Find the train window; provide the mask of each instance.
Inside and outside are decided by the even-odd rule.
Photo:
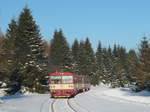
[[[53,84],[60,84],[61,82],[61,76],[51,76],[50,79],[50,83]]]
[[[62,83],[73,83],[73,77],[71,76],[62,76]]]

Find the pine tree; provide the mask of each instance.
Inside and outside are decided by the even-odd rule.
[[[19,18],[18,25],[18,40],[17,38],[19,48],[17,52],[18,53],[22,56],[21,57],[19,56],[21,62],[23,66],[21,66],[22,71],[21,71],[23,75],[24,80],[23,81],[23,85],[28,88],[32,91],[36,91],[40,92],[40,91],[42,88],[42,83],[46,74],[46,70],[43,61],[43,54],[44,50],[42,38],[40,34],[39,28],[32,16],[29,8],[25,7],[21,13]],[[21,43],[18,42],[21,41]]]
[[[137,75],[137,89],[135,90],[140,91],[144,89],[150,90],[150,44],[147,38],[145,37],[144,37],[140,44],[139,50],[138,63],[136,66],[135,71]]]
[[[95,69],[95,57],[93,49],[91,44],[89,38],[86,38],[85,44],[85,48],[87,60],[86,59],[87,63],[86,61],[87,65],[87,67],[88,73],[86,74],[93,75],[94,75],[96,70]]]
[[[5,83],[5,85],[8,79],[8,75],[7,75],[9,70],[8,69],[7,58],[8,60],[8,50],[7,50],[5,45],[7,40],[6,37],[2,34],[0,34],[0,88],[3,88],[3,83]]]
[[[17,41],[16,43],[18,32],[18,25],[16,21],[17,20],[12,19],[10,24],[8,26],[10,27],[8,27],[6,35],[7,39],[6,46],[9,50],[9,57],[8,61],[9,67],[8,65],[9,71],[9,76],[8,74],[9,79],[8,84],[9,91],[6,91],[10,94],[12,94],[16,92],[21,89],[21,74],[19,73],[20,67],[17,56],[18,54],[16,52],[19,47],[17,45]]]
[[[115,44],[114,46],[114,52],[112,53],[116,53],[113,55],[115,56],[114,59],[113,75],[114,79],[113,77],[114,80],[112,84],[113,86],[114,87],[123,87],[129,83],[128,78],[129,76],[128,71],[129,73],[128,60],[127,54],[125,48],[122,48],[124,47],[118,45],[117,48]]]
[[[79,49],[80,51],[79,47],[79,43],[77,39],[75,39],[73,44],[71,48],[72,56],[72,71],[76,73],[79,73],[79,51],[80,53]]]
[[[111,83],[113,79],[111,78],[113,78],[112,74],[113,64],[113,57],[111,48],[109,46],[108,50],[107,48],[103,48],[102,53],[103,51],[102,55],[103,53],[102,57],[103,65],[102,71],[103,69],[103,83],[111,84]]]
[[[17,33],[18,25],[15,19],[12,19],[10,24],[7,26],[9,26],[7,30],[6,36],[8,39],[8,44],[9,42],[8,48],[13,51],[11,52],[15,52],[14,51],[16,45],[14,44],[16,44],[15,41],[17,37]],[[12,53],[12,54],[13,54],[14,53]]]
[[[37,92],[42,92],[43,87],[42,85],[44,78],[45,80],[46,70],[43,61],[43,52],[44,48],[43,45],[43,41],[42,41],[39,29],[31,14],[31,12],[29,8],[25,7],[21,13],[17,22],[17,24],[13,19],[9,27],[9,28],[7,31],[7,36],[9,40],[9,42],[13,49],[13,57],[11,65],[12,65],[11,70],[12,71],[10,79],[11,84],[15,85],[16,86],[12,88],[17,88],[15,92],[21,89],[21,87],[24,88],[28,89],[28,91]]]
[[[67,41],[63,34],[62,30],[57,31],[57,29],[54,33],[53,39],[51,40],[50,47],[50,59],[53,63],[54,65],[59,67],[60,71],[70,71],[71,67],[71,54],[68,42]]]
[[[136,53],[134,49],[130,49],[128,53],[128,59],[129,65],[128,63],[129,70],[128,74],[129,74],[128,76],[128,80],[130,85],[134,85],[136,82],[136,75],[135,71],[134,71],[138,61],[138,58]]]
[[[87,73],[86,63],[87,65],[86,60],[87,60],[86,57],[87,59],[86,55],[85,46],[85,42],[84,41],[80,41],[79,48],[79,73],[83,75],[87,75],[88,71]]]
[[[94,81],[95,79],[95,84],[99,84],[99,82],[102,82],[103,78],[103,64],[102,51],[102,46],[100,41],[98,44],[98,46],[95,54],[96,56],[96,75]]]
[[[98,64],[99,65],[103,64],[102,63],[102,46],[100,41],[98,44],[98,45],[96,53],[96,61]]]
[[[88,38],[87,37],[85,42],[83,41],[80,42],[80,45],[79,50],[80,48],[79,55],[79,70],[80,74],[87,75],[85,76],[90,76],[92,84],[94,81],[94,79],[93,81],[95,74],[96,70],[95,63],[95,57],[94,52],[92,48],[91,44]]]

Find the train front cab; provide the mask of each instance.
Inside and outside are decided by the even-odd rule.
[[[62,74],[58,73],[60,74],[54,74],[50,76],[50,91],[51,97],[58,98],[69,97],[73,97],[76,93],[75,88],[74,90],[74,85],[73,81],[74,83],[73,79],[73,75],[68,73],[69,74]]]

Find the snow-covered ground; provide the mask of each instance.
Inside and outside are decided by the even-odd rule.
[[[150,92],[146,91],[139,92],[137,93],[132,91],[128,88],[117,88],[113,89],[115,88],[110,88],[105,86],[101,87],[103,86],[97,86],[99,87],[95,87],[95,91],[97,92],[94,92],[95,95],[102,96],[107,96],[107,97],[119,100],[124,100],[130,102],[135,102],[147,105],[150,105]],[[97,91],[98,90],[102,90],[103,87],[103,91]]]
[[[3,102],[1,98],[4,96],[5,96],[6,92],[5,93],[5,89],[0,89],[0,103],[2,103]]]
[[[90,91],[83,93],[79,94],[74,98],[67,100],[69,99],[51,99],[49,95],[50,94],[41,94],[21,95],[17,95],[6,97],[2,97],[2,101],[0,104],[0,112],[52,112],[51,108],[53,105],[54,111],[55,112],[73,112],[72,108],[70,108],[69,104],[78,112],[150,112],[150,93],[145,91],[138,93],[131,92],[129,89],[122,88],[114,89],[108,87],[102,86],[98,86],[96,87],[92,87]]]
[[[43,112],[44,112],[44,109],[46,109],[45,112],[48,112],[49,100],[49,95],[45,94],[42,95],[42,94],[37,95],[37,94],[33,95],[16,95],[9,97],[5,97],[3,98],[3,102],[4,103],[0,104],[0,112],[40,112],[41,109],[43,109]]]

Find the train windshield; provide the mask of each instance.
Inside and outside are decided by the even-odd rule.
[[[61,82],[61,76],[51,76],[50,79],[50,83],[53,84],[60,84]]]
[[[73,83],[73,77],[71,76],[62,76],[62,83]]]

